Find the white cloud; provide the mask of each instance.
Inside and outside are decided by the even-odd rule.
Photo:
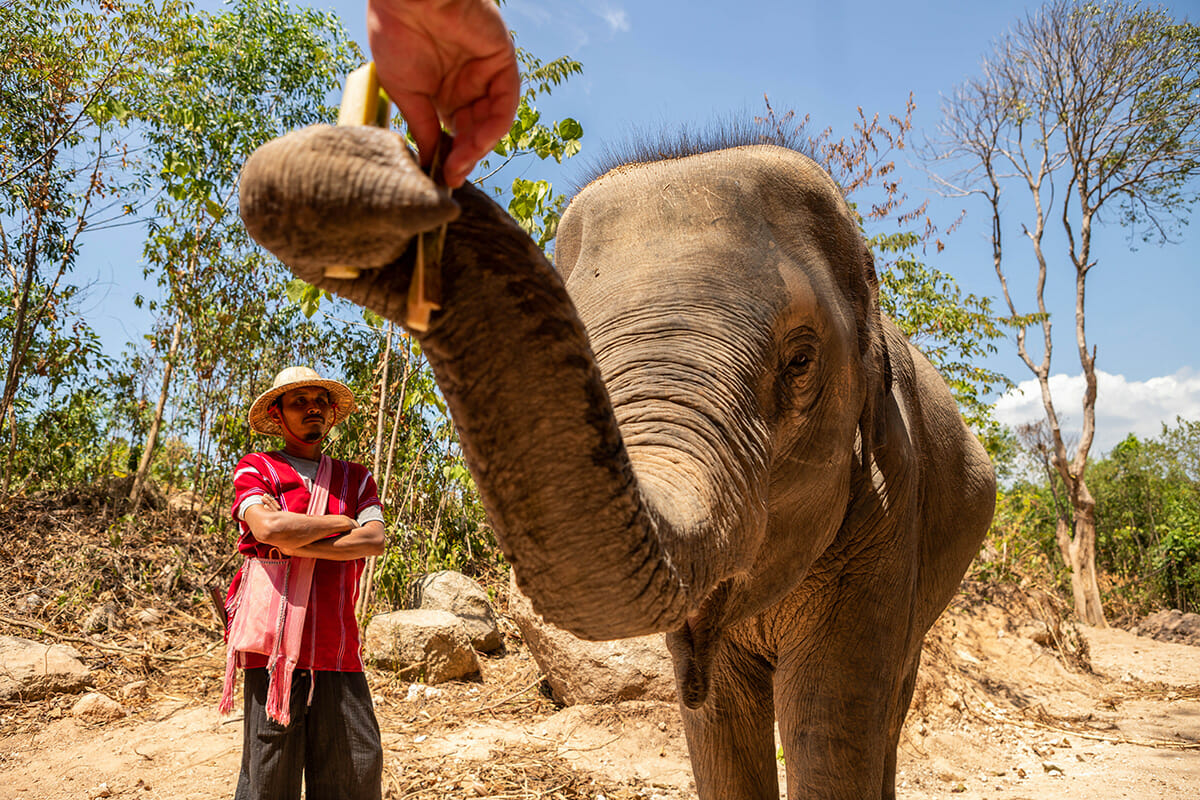
[[[627,32],[632,28],[627,13],[623,8],[605,3],[598,3],[593,11],[605,21],[609,28],[610,32]]]
[[[522,16],[538,26],[550,23],[554,20],[554,15],[550,9],[539,3],[529,2],[529,0],[510,0],[502,10],[506,15],[510,13],[514,16]]]
[[[1200,419],[1200,374],[1188,367],[1172,375],[1131,382],[1123,376],[1097,371],[1096,435],[1092,453],[1098,456],[1106,453],[1131,432],[1144,439],[1160,435],[1163,422],[1173,425],[1176,415],[1188,419]],[[996,419],[1009,426],[1042,419],[1044,415],[1038,381],[1031,379],[1023,382],[997,400],[994,406]],[[1084,380],[1082,375],[1069,376],[1060,374],[1051,377],[1050,386],[1057,414],[1064,433],[1077,440],[1082,423],[1082,400]]]
[[[621,4],[604,0],[578,0],[574,3],[563,3],[552,6],[528,0],[510,0],[504,7],[505,18],[510,20],[518,35],[518,45],[522,41],[520,35],[525,26],[521,23],[528,22],[532,27],[552,29],[569,42],[568,51],[575,55],[590,43],[594,35],[601,40],[608,41],[616,34],[630,32],[632,25],[629,14]],[[600,34],[600,23],[606,29]],[[517,18],[523,22],[516,23]]]

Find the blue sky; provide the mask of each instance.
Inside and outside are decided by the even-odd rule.
[[[940,98],[974,73],[992,41],[1038,4],[1011,1],[937,0],[915,3],[862,0],[852,3],[771,0],[735,3],[700,0],[507,0],[502,12],[521,45],[545,61],[566,54],[582,62],[585,72],[537,103],[545,118],[576,117],[585,130],[583,153],[559,169],[532,161],[508,170],[526,177],[547,177],[563,188],[585,176],[590,159],[639,131],[655,132],[685,124],[699,128],[716,119],[763,113],[765,93],[776,110],[810,115],[815,131],[831,126],[836,137],[849,134],[859,106],[869,115],[901,114],[911,91],[915,99],[914,127],[918,134],[932,134],[940,117]],[[1101,229],[1092,247],[1100,262],[1089,277],[1088,336],[1099,351],[1098,368],[1108,376],[1101,382],[1099,451],[1107,450],[1129,430],[1149,436],[1176,414],[1200,419],[1200,323],[1194,307],[1200,298],[1200,237],[1194,224],[1177,245],[1130,247],[1125,232],[1116,226]],[[965,208],[968,217],[930,264],[953,275],[967,292],[997,296],[999,289],[991,263],[988,212],[977,200],[944,200],[933,193],[930,180],[914,168],[903,170],[905,189],[918,201],[928,194],[935,220],[946,226]],[[1052,267],[1051,300],[1057,320],[1053,371],[1068,393],[1058,404],[1068,424],[1081,418],[1077,399],[1070,399],[1071,377],[1079,374],[1071,315],[1071,273]],[[1027,290],[1019,230],[1008,234],[1007,248],[1019,310],[1031,310],[1032,294]],[[353,37],[365,46],[365,0],[318,1],[310,4],[337,10]],[[1000,351],[988,364],[1020,383],[1031,377],[1010,343],[1000,343]],[[1041,415],[1035,392],[1027,400],[1006,397],[998,406],[1001,419],[1010,423]],[[1166,2],[1176,18],[1200,19],[1200,0]],[[118,276],[127,269],[102,268],[101,279],[114,281],[113,294],[127,295]]]

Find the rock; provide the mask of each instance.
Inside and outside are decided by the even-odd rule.
[[[207,511],[207,507],[202,496],[195,492],[189,490],[185,490],[172,495],[167,499],[166,504],[168,511],[179,513],[199,513]]]
[[[428,685],[414,683],[409,685],[404,702],[417,702],[426,699],[436,698],[442,695],[442,690],[436,688]]]
[[[1051,647],[1054,643],[1052,633],[1049,626],[1044,621],[1033,619],[1028,619],[1021,623],[1017,629],[1017,634],[1022,637],[1031,640],[1037,644],[1046,647]]]
[[[91,692],[84,695],[72,708],[72,715],[93,722],[112,722],[125,716],[126,712],[120,704],[105,695],[95,692]]]
[[[45,604],[45,600],[35,593],[31,593],[20,598],[16,602],[16,610],[23,614],[36,614]]]
[[[452,571],[439,571],[427,575],[419,581],[414,589],[414,607],[418,609],[448,611],[461,619],[471,639],[472,647],[482,652],[493,652],[503,648],[504,642],[495,613],[483,588],[475,581],[460,573]]]
[[[124,684],[119,691],[120,698],[125,701],[146,699],[148,696],[148,683],[144,680],[140,680]]]
[[[402,610],[374,616],[368,624],[364,639],[364,649],[368,662],[379,668],[395,671],[404,679],[419,680],[431,684],[477,676],[480,672],[479,661],[462,621],[451,612],[430,610]]]
[[[99,633],[111,630],[118,630],[121,626],[118,610],[116,603],[109,601],[94,607],[84,620],[82,624],[83,633]]]
[[[658,700],[675,702],[676,696],[673,665],[662,634],[605,642],[584,641],[542,619],[534,610],[530,602],[510,579],[509,614],[518,626],[531,653],[550,686],[554,698],[563,705],[609,703],[627,700]]]
[[[161,611],[155,608],[151,607],[140,610],[133,616],[138,625],[144,627],[156,626],[162,623],[164,617]]]
[[[72,693],[80,691],[88,681],[89,671],[80,660],[80,653],[69,646],[61,645],[47,645],[16,637],[0,636],[0,700],[16,699],[26,701],[40,699],[53,694]]]
[[[1176,608],[1157,612],[1147,617],[1140,622],[1135,630],[1139,635],[1148,636],[1158,640],[1200,646],[1200,614],[1190,612],[1185,613]]]

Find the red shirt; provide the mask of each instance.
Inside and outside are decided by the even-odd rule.
[[[359,629],[355,614],[359,580],[366,560],[339,561],[316,559],[297,669],[352,672],[363,672]],[[302,478],[280,452],[250,453],[238,462],[234,475],[233,515],[237,520],[237,510],[244,500],[254,494],[266,494],[276,498],[283,510],[304,514],[307,510],[310,493]],[[359,464],[334,459],[331,474],[327,512],[356,518],[365,508],[381,505],[374,479],[368,470]],[[255,539],[244,521],[238,520],[241,532],[237,549],[246,556],[271,557],[271,548]],[[267,656],[252,653],[238,653],[239,667],[266,667]],[[242,576],[240,568],[230,587],[226,606],[236,594]]]

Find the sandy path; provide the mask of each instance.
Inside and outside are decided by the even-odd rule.
[[[1200,797],[1200,749],[1168,747],[1166,742],[1200,744],[1200,648],[1157,642],[1116,630],[1085,630],[1096,675],[1070,673],[1038,646],[1002,631],[1002,625],[986,616],[957,620],[955,646],[978,680],[946,689],[946,699],[910,716],[901,750],[898,796],[912,800],[939,798],[1036,800],[1129,798],[1160,800]],[[532,666],[526,654],[516,652],[493,670],[511,684],[492,687],[487,673],[483,684],[448,686],[442,694],[410,704],[394,686],[377,692],[392,797],[448,799],[500,793],[500,780],[526,781],[531,799],[555,781],[564,785],[562,797],[655,798],[666,800],[692,795],[686,750],[674,707],[660,703],[626,703],[616,707],[552,708],[531,688],[528,713],[515,706],[501,713],[463,714],[483,694],[505,695],[528,684]],[[106,797],[213,800],[232,796],[240,743],[240,721],[215,715],[215,698],[154,695],[119,721],[91,726],[63,712],[74,698],[0,710],[8,733],[0,738],[0,800],[83,800]]]

